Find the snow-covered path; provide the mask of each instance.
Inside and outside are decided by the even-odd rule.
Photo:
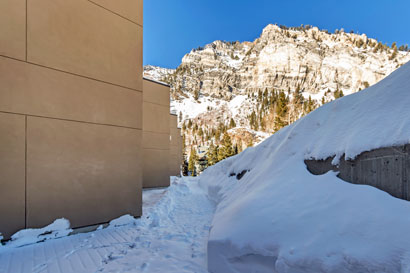
[[[48,272],[52,273],[67,272],[206,272],[206,248],[210,225],[213,215],[214,207],[198,184],[198,179],[192,178],[173,178],[172,185],[167,189],[160,189],[144,191],[144,210],[143,217],[127,225],[118,227],[110,227],[89,233],[80,234],[17,248],[6,246],[0,247],[0,272]]]

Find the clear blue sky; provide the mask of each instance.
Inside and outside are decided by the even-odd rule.
[[[398,45],[405,44],[410,44],[410,0],[338,0],[305,0],[301,1],[297,0],[229,0],[144,0],[144,65],[148,64],[171,68],[175,68],[180,64],[182,57],[192,49],[210,43],[215,40],[237,41],[252,41],[258,37],[265,26],[270,23],[289,26],[312,25],[332,32],[336,29],[344,28],[346,32],[353,30],[360,33],[365,33],[370,37],[375,38],[389,44],[396,41]]]

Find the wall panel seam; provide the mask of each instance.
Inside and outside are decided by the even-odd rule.
[[[153,131],[143,130],[143,132],[152,133],[157,134],[161,134],[166,135],[164,134],[168,135],[171,133],[167,132],[161,132]]]
[[[168,151],[171,149],[167,149],[155,148],[143,148],[143,150],[155,150],[164,151]]]
[[[169,108],[170,106],[171,105],[162,104],[149,101],[143,100],[144,103],[147,103],[155,105],[161,106],[165,108]]]
[[[109,82],[82,75],[74,73],[67,71],[62,70],[31,62],[27,61],[25,61],[15,58],[0,54],[0,57],[4,57],[5,58],[10,59],[21,62],[51,70],[67,74],[79,77],[86,79],[95,81],[106,84],[133,91],[142,93],[144,91],[137,89],[135,89],[130,87],[124,86],[117,84]]]
[[[4,111],[0,110],[0,113],[3,113],[20,115],[24,116],[41,118],[57,120],[73,122],[88,124],[104,126],[116,127],[121,128],[136,130],[141,130],[142,132],[142,128],[133,127],[117,125],[113,124],[109,124],[92,122],[76,120],[60,118],[52,117],[37,115],[28,114],[13,112]]]
[[[25,193],[24,205],[25,215],[24,220],[25,224],[24,225],[26,229],[27,227],[27,138],[27,115],[25,115],[25,167],[24,165],[25,171],[25,182],[24,189]]]
[[[50,67],[43,65],[27,61],[27,63],[48,69],[54,70],[60,72],[76,76],[91,80],[97,81],[103,83],[115,86],[126,89],[134,91],[140,92],[142,93],[143,91],[129,87],[109,82],[94,78],[82,75],[67,71],[58,69],[56,68]]]
[[[89,2],[105,10],[122,18],[132,23],[141,27],[142,27],[144,26],[140,24],[122,15],[107,8],[101,5],[96,3],[96,2],[90,0],[86,0]]]
[[[26,0],[26,5],[25,9],[26,7],[25,13],[26,11],[25,17],[26,21],[25,22],[25,60],[27,63],[28,55],[28,5],[27,1],[29,0]]]

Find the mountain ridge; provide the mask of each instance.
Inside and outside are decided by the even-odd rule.
[[[395,43],[390,47],[364,34],[346,33],[342,30],[331,33],[311,26],[291,27],[279,26],[270,24],[264,28],[260,36],[252,42],[235,42],[215,41],[202,47],[192,50],[183,57],[181,63],[176,70],[159,68],[151,66],[144,68],[144,76],[169,83],[171,87],[171,107],[179,116],[179,121],[185,135],[187,153],[192,146],[209,146],[210,142],[219,143],[220,139],[215,138],[215,130],[227,131],[242,149],[263,139],[260,133],[272,134],[283,126],[291,123],[324,103],[364,89],[376,83],[410,60],[410,53],[405,45],[398,48]],[[248,131],[246,140],[239,138],[230,124]],[[277,109],[281,91],[286,95],[282,98],[285,109]],[[205,136],[204,138],[197,135],[199,127]],[[187,128],[189,120],[197,129]]]

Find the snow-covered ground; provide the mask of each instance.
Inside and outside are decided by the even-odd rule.
[[[214,206],[207,198],[202,189],[198,187],[198,180],[194,178],[174,178],[171,186],[166,189],[159,189],[144,191],[143,196],[143,217],[135,220],[131,217],[123,217],[112,222],[108,228],[98,230],[93,232],[74,235],[58,239],[54,239],[39,243],[18,247],[14,243],[10,243],[5,246],[0,246],[0,272],[5,273],[48,272],[52,273],[69,272],[206,272],[206,247]],[[33,231],[26,238],[32,237]]]
[[[291,125],[286,127],[255,147],[247,149],[239,155],[227,159],[204,171],[200,178],[202,186],[208,189],[209,196],[217,203],[208,243],[208,269],[213,273],[250,272],[410,272],[410,203],[393,197],[386,193],[370,186],[349,184],[339,179],[333,171],[317,177],[308,172],[303,160],[311,158],[322,159],[336,155],[333,163],[337,164],[340,157],[353,158],[363,152],[377,148],[410,143],[410,63],[408,63],[377,84],[365,90],[328,103]],[[235,175],[244,171],[245,175],[239,181]]]

